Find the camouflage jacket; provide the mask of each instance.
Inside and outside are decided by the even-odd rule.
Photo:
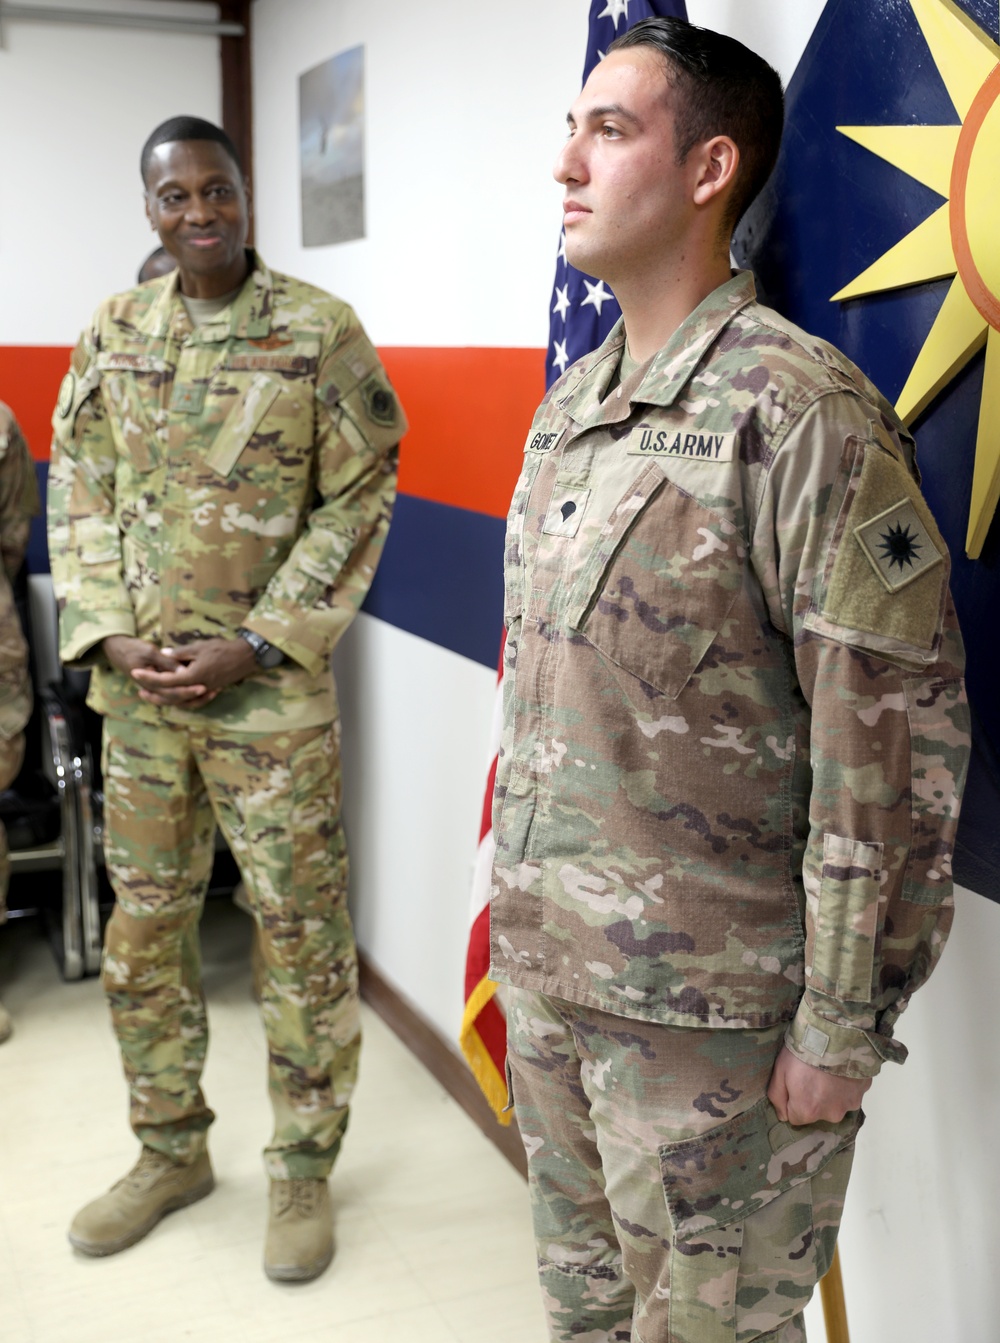
[[[11,583],[23,563],[31,519],[41,511],[35,466],[13,414],[7,406],[0,402],[0,577],[0,740],[8,739],[21,731],[30,716],[32,703],[27,647],[15,605]]]
[[[950,859],[969,746],[962,645],[948,591],[948,553],[916,484],[911,441],[885,399],[841,354],[756,303],[752,276],[742,272],[708,297],[657,355],[603,401],[624,344],[622,325],[554,385],[534,418],[508,520],[506,554],[505,722],[493,812],[497,847],[492,890],[492,974],[496,979],[629,1017],[694,1027],[761,1027],[787,1020],[789,1046],[805,1061],[848,1076],[867,1076],[906,1051],[891,1038],[894,1021],[941,952],[952,916]]]
[[[395,491],[396,446],[407,425],[375,351],[349,306],[310,285],[270,271],[258,259],[234,303],[209,322],[194,330],[177,292],[177,272],[133,289],[104,303],[74,353],[56,405],[48,497],[51,565],[59,605],[61,653],[67,664],[94,665],[90,702],[102,713],[186,722],[212,719],[232,729],[263,732],[317,725],[337,716],[329,653],[365,597],[383,546]],[[202,710],[155,709],[139,700],[132,681],[108,665],[97,647],[110,634],[134,635],[164,647],[234,632],[243,624],[286,652],[286,663],[228,688]]]

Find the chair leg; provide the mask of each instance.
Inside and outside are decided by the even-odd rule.
[[[61,961],[60,968],[65,980],[82,979],[84,972],[83,922],[80,896],[78,774],[78,761],[72,753],[67,722],[61,709],[55,701],[46,696],[44,702],[57,789],[60,803],[61,839],[63,857],[62,906],[58,955]]]
[[[78,876],[81,912],[84,973],[90,975],[98,973],[101,966],[102,940],[92,794],[92,771],[90,762],[85,753],[74,758],[77,777],[76,801],[77,805],[78,861]]]
[[[846,1309],[846,1304],[839,1258],[839,1249],[835,1248],[834,1253],[829,1269],[820,1282],[820,1291],[827,1337],[827,1343],[850,1343]]]

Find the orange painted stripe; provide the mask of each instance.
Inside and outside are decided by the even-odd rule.
[[[544,391],[544,349],[520,348],[386,347],[379,351],[411,424],[401,449],[400,490],[410,495],[498,517],[505,517],[531,420]],[[61,379],[69,364],[70,347],[0,346],[0,397],[13,408],[36,459],[47,460],[51,434],[50,419]]]
[[[51,419],[61,381],[68,368],[72,346],[0,346],[0,398],[12,408],[34,458],[40,461],[48,461],[51,439]]]
[[[399,490],[418,497],[499,517],[506,516],[532,417],[544,392],[544,349],[504,348],[386,348],[379,351],[411,424],[402,445]]]

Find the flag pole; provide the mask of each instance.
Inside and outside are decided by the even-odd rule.
[[[833,1256],[829,1269],[819,1283],[827,1339],[827,1343],[850,1343],[846,1306],[839,1256],[839,1249],[835,1247]]]

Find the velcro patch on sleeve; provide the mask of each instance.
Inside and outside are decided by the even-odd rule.
[[[847,516],[838,527],[839,539],[833,544],[822,618],[841,629],[853,630],[921,650],[934,650],[940,632],[948,574],[947,548],[915,481],[901,462],[872,444],[865,449],[862,468]]]
[[[80,408],[100,384],[101,374],[96,362],[92,359],[80,372],[72,367],[61,382],[52,419],[53,430],[60,441],[65,444],[71,438]]]

